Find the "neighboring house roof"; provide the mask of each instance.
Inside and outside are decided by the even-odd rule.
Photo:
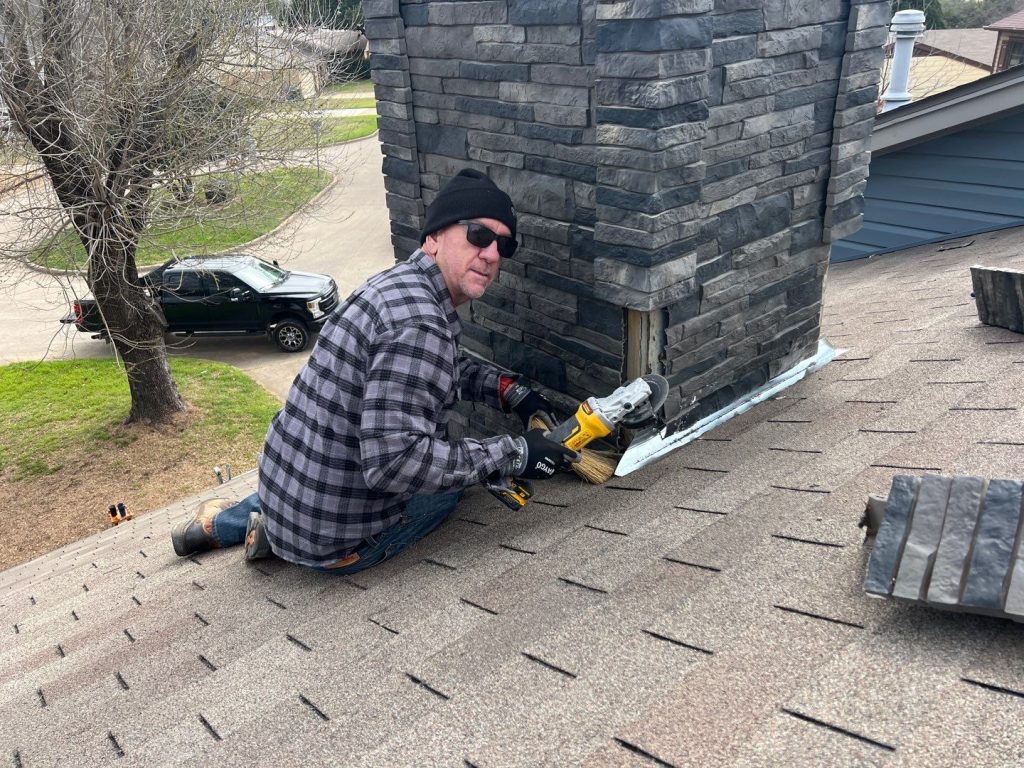
[[[999,31],[1024,31],[1024,10],[1022,10],[995,22],[984,28]]]
[[[981,67],[960,59],[941,53],[917,56],[912,59],[910,72],[909,91],[914,100],[919,100],[989,76],[991,72],[991,67]]]
[[[876,120],[872,138],[872,154],[882,154],[984,122],[990,121],[1024,110],[1024,68],[1013,68],[920,100],[879,115]]]
[[[867,553],[857,524],[867,492],[886,493],[893,475],[936,471],[1019,478],[1022,470],[1021,415],[1024,411],[1024,352],[1020,335],[977,323],[968,264],[1019,264],[1019,230],[987,237],[955,251],[934,246],[829,268],[824,301],[823,333],[846,350],[839,359],[782,394],[633,475],[596,488],[569,476],[536,484],[536,499],[512,514],[482,490],[473,490],[446,525],[394,560],[352,577],[338,577],[273,561],[247,565],[238,549],[177,559],[170,548],[169,527],[192,509],[197,499],[184,500],[0,574],[0,753],[13,765],[108,764],[123,756],[132,765],[176,764],[402,766],[673,765],[1012,765],[1024,750],[1021,709],[1024,686],[1024,633],[1008,621],[870,599],[862,591]],[[205,495],[242,496],[256,485],[251,473]]]
[[[982,29],[959,29],[955,30],[929,30],[916,42],[912,59],[908,86],[910,94],[915,101],[940,93],[987,76],[991,73],[998,33]],[[888,44],[882,71],[882,82],[887,83],[891,78],[892,45]]]
[[[915,56],[930,53],[940,53],[992,71],[998,33],[989,29],[944,29],[942,30],[927,30],[915,43]]]

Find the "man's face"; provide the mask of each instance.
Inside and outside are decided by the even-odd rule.
[[[498,274],[501,259],[496,240],[483,249],[467,242],[465,224],[453,224],[432,235],[428,235],[422,247],[424,251],[434,258],[440,269],[455,306],[480,298]],[[487,218],[479,218],[470,220],[481,224],[499,235],[507,236],[511,234],[509,228],[499,221]]]

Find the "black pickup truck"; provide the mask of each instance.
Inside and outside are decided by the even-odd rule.
[[[277,265],[247,254],[229,254],[220,256],[194,257],[169,261],[139,279],[143,287],[159,298],[167,324],[167,332],[182,335],[199,335],[267,334],[284,352],[299,352],[307,346],[312,331],[320,328],[338,303],[337,285],[331,277],[319,274],[284,270]],[[79,331],[93,333],[95,338],[108,339],[95,299],[85,298],[74,302],[72,311],[60,322],[75,325]]]

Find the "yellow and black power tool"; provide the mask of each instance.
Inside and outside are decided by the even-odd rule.
[[[579,451],[593,441],[608,436],[619,424],[634,430],[654,424],[669,392],[669,385],[665,378],[654,373],[628,382],[604,398],[590,397],[579,406],[575,414],[547,432],[546,437],[575,451]],[[496,482],[490,481],[486,486],[490,492],[511,510],[520,510],[533,495],[531,484],[522,478],[505,477]],[[514,393],[505,397],[511,408],[516,404]]]

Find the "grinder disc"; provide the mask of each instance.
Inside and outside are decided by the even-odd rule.
[[[658,413],[666,401],[670,388],[666,378],[657,374],[649,374],[642,377],[651,389],[651,393],[645,402],[637,406],[622,422],[622,426],[634,430],[649,426],[658,420]]]

